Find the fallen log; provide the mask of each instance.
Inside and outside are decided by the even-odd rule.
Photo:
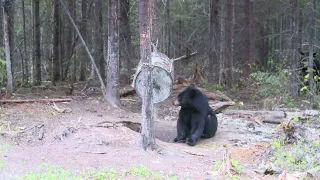
[[[230,106],[232,106],[236,103],[232,101],[224,102],[213,103],[209,101],[209,105],[214,111],[218,113],[219,112],[221,112]],[[174,106],[180,106],[180,104],[178,100],[175,100],[173,103]]]
[[[209,102],[209,106],[216,112],[219,113],[217,112],[221,112],[226,109],[230,106],[232,106],[236,103],[232,101],[227,101],[229,102],[222,102],[214,103],[214,104]]]
[[[129,85],[122,87],[120,90],[120,97],[124,97],[135,94],[136,92],[134,88],[130,85]]]
[[[49,98],[47,99],[6,99],[0,100],[0,103],[25,103],[40,102],[69,102],[73,99],[67,98],[49,99]]]

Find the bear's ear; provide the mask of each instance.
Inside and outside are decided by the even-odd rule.
[[[193,84],[190,84],[190,87],[196,87],[195,84],[191,83]]]
[[[197,94],[196,89],[191,89],[188,94],[189,96],[189,98],[194,98],[196,95]]]

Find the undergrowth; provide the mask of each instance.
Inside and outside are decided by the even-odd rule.
[[[128,170],[117,170],[113,168],[106,170],[98,171],[94,170],[90,170],[79,173],[74,172],[57,166],[49,166],[45,172],[39,173],[32,173],[28,175],[23,178],[25,180],[39,180],[48,179],[71,180],[115,180],[127,178],[132,177],[135,179],[148,180],[178,180],[177,176],[174,176],[172,172],[166,174],[162,172],[156,172],[149,170],[146,166],[140,165],[132,168]]]
[[[287,170],[288,171],[297,172],[316,171],[320,171],[320,164],[319,160],[320,156],[320,141],[314,141],[310,143],[306,143],[303,139],[291,145],[286,146],[284,142],[279,140],[273,141],[272,147],[273,151],[271,155],[268,160],[269,166],[271,163],[274,167]]]

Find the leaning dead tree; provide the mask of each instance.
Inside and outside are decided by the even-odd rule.
[[[150,149],[153,150],[156,148],[155,139],[155,135],[153,117],[153,86],[151,80],[152,66],[151,57],[151,53],[150,20],[151,16],[150,4],[148,0],[139,0],[139,12],[140,34],[140,55],[142,66],[141,72],[142,74],[142,121],[141,125],[142,125],[141,133],[142,137],[142,146],[144,150]]]
[[[101,90],[103,95],[105,96],[105,85],[99,71],[98,67],[97,67],[93,57],[92,56],[91,52],[90,52],[86,43],[81,34],[72,17],[69,10],[67,8],[64,1],[62,0],[60,0],[61,3],[70,20],[76,31],[79,37],[85,48],[86,52],[87,52],[92,64],[93,64],[95,70],[99,79],[101,86]],[[106,97],[105,98],[106,100]]]

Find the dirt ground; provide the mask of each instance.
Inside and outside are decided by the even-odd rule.
[[[76,171],[81,171],[93,168],[99,170],[111,168],[120,169],[127,169],[133,166],[143,165],[154,171],[171,172],[180,179],[232,179],[222,175],[216,175],[214,169],[215,163],[222,161],[226,150],[230,153],[231,159],[238,161],[242,164],[243,169],[240,175],[240,179],[276,179],[276,176],[265,176],[259,168],[265,161],[272,141],[277,135],[274,125],[260,124],[242,116],[228,115],[227,110],[223,113],[218,114],[219,127],[215,138],[202,140],[193,148],[183,143],[172,143],[172,139],[176,136],[176,124],[179,108],[171,105],[178,92],[175,92],[165,101],[156,105],[155,115],[156,141],[159,147],[157,152],[143,151],[139,143],[140,137],[138,133],[125,126],[119,126],[109,127],[110,123],[123,121],[140,122],[141,100],[136,95],[120,99],[124,109],[115,109],[102,100],[99,90],[90,88],[82,92],[83,84],[77,84],[73,95],[67,98],[72,98],[72,102],[56,103],[57,108],[67,110],[61,113],[53,109],[51,103],[36,103],[4,104],[0,105],[0,147],[2,147],[0,158],[2,166],[0,170],[0,179],[19,179],[27,174],[41,172],[44,164],[50,164]],[[31,90],[21,89],[16,90],[15,98],[58,97],[64,97],[64,90],[52,88],[36,88]]]

